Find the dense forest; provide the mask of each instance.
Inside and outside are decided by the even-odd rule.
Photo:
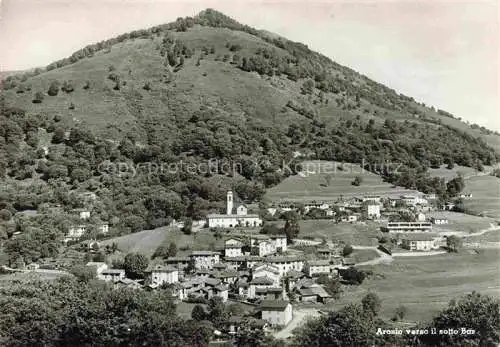
[[[121,234],[162,226],[183,218],[202,219],[208,213],[222,210],[226,190],[233,188],[240,199],[247,202],[259,201],[267,189],[300,170],[299,160],[293,153],[307,153],[304,158],[360,163],[392,184],[439,195],[444,202],[456,193],[443,179],[429,177],[426,170],[444,164],[469,166],[480,170],[499,161],[500,156],[481,138],[443,123],[439,116],[454,117],[444,111],[436,112],[308,49],[305,45],[280,38],[272,38],[257,30],[241,24],[216,11],[206,10],[194,18],[180,18],[176,22],[130,33],[86,47],[67,58],[31,72],[10,76],[4,80],[0,104],[0,175],[6,183],[0,187],[0,240],[7,240],[4,245],[11,258],[20,254],[28,261],[58,252],[53,245],[67,230],[72,221],[68,216],[69,210],[88,206],[79,193],[94,192],[99,199],[91,206],[93,219],[108,222],[114,231]],[[217,102],[196,101],[198,96],[181,90],[182,82],[209,61],[218,69],[209,73],[222,79],[240,75],[264,89],[265,78],[296,92],[283,99],[283,103],[263,111],[257,107],[266,96],[260,89],[247,100],[242,96],[235,101],[216,94]],[[104,94],[112,100],[126,100],[127,111],[134,116],[134,124],[100,125],[87,120],[72,121],[71,115],[85,106],[80,100],[96,100]],[[126,48],[115,49],[116,45],[137,40],[152,47],[154,58],[162,63],[150,71],[154,76],[136,73],[140,65],[124,68],[121,60],[108,58]],[[108,65],[89,80],[72,80],[69,68],[98,60]],[[260,40],[260,45],[252,46],[244,39],[217,44],[210,37],[214,28],[240,32]],[[38,209],[39,214],[28,222],[15,212]],[[118,127],[120,137],[110,137],[98,130]],[[209,37],[200,44],[186,36],[191,32]],[[116,111],[111,107],[102,119],[116,117]],[[161,101],[155,110],[148,100]],[[62,207],[57,213],[51,212],[54,206]],[[37,249],[27,255],[24,248]],[[49,76],[59,71],[57,80]],[[11,235],[22,232],[14,241]],[[391,170],[391,165],[397,165],[398,171]]]

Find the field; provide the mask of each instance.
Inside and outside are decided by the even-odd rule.
[[[436,169],[431,168],[428,170],[431,177],[439,177],[443,178],[447,181],[452,179],[456,177],[460,174],[465,178],[477,175],[478,172],[473,168],[455,165],[453,169],[447,169],[446,165],[442,165],[440,168]],[[489,168],[484,168],[487,169]]]
[[[450,300],[475,290],[485,294],[500,297],[500,279],[498,275],[498,263],[500,256],[499,250],[482,250],[469,252],[465,250],[458,254],[449,254],[395,259],[393,263],[386,265],[378,265],[371,267],[379,276],[367,280],[359,287],[348,287],[341,299],[331,304],[330,308],[338,308],[354,301],[359,301],[369,290],[378,294],[382,301],[382,315],[387,318],[391,318],[396,308],[401,304],[407,307],[408,311],[405,321],[417,321],[428,320],[445,306]]]
[[[375,194],[398,195],[415,193],[415,191],[406,189],[401,187],[395,187],[388,183],[383,181],[381,177],[365,170],[357,164],[344,163],[342,171],[338,169],[340,163],[325,161],[307,161],[302,164],[302,173],[297,175],[291,176],[276,186],[268,190],[265,197],[272,201],[284,200],[289,201],[322,200],[334,200],[341,196],[351,196],[369,194]],[[363,180],[360,186],[355,186],[351,184],[356,176],[360,176]],[[330,174],[331,180],[328,185],[327,178]]]
[[[465,181],[465,185],[464,192],[468,192],[472,193],[472,198],[465,199],[465,206],[473,212],[494,218],[500,218],[500,179],[492,176],[479,176],[477,177],[473,177]]]
[[[482,217],[476,216],[460,213],[445,211],[430,213],[426,215],[428,218],[433,217],[443,217],[448,219],[450,223],[443,225],[434,225],[432,230],[439,231],[447,231],[476,232],[490,227],[491,223],[495,223],[494,219],[486,217]]]
[[[304,220],[300,222],[300,230],[299,237],[309,237],[336,241],[354,245],[371,246],[375,244],[374,238],[382,235],[379,224],[373,223],[359,224],[341,223],[337,224],[328,220]]]
[[[164,241],[168,243],[173,242],[176,244],[178,249],[185,247],[198,250],[213,248],[217,241],[211,232],[202,232],[194,233],[191,235],[186,235],[179,230],[168,227],[163,227],[155,229],[143,231],[102,241],[104,245],[111,244],[114,242],[118,244],[118,249],[123,252],[140,252],[148,256],[151,256],[159,245]]]

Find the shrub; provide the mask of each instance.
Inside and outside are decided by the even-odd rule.
[[[40,92],[36,92],[32,101],[34,103],[42,103],[44,99],[44,94]]]

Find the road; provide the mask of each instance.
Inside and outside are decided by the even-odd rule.
[[[376,247],[374,246],[359,246],[353,245],[355,246],[352,246],[354,250],[358,249],[360,250],[364,249],[368,249],[376,251],[379,256],[379,257],[376,258],[368,261],[357,263],[356,266],[363,265],[371,265],[384,264],[391,263],[393,260],[392,256],[384,252],[383,252]]]
[[[277,339],[286,339],[293,335],[293,330],[302,325],[308,318],[313,317],[318,317],[320,314],[318,309],[295,309],[293,313],[293,317],[291,322],[283,329],[279,331],[274,333],[274,337]]]
[[[470,233],[462,231],[451,231],[441,232],[438,234],[442,235],[446,235],[448,236],[453,235],[462,237],[466,238],[470,237],[479,236],[492,231],[496,231],[500,230],[500,227],[491,223],[489,228],[482,229],[476,232]]]

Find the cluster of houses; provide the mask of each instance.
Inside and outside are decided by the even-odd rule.
[[[286,326],[292,318],[291,295],[296,301],[326,303],[332,298],[322,286],[314,281],[319,275],[336,276],[342,265],[333,255],[333,250],[322,249],[315,259],[307,259],[303,256],[295,256],[288,253],[285,235],[254,235],[247,239],[229,238],[224,241],[224,248],[220,251],[191,251],[186,256],[168,257],[160,264],[151,265],[145,270],[146,275],[144,281],[134,281],[126,278],[124,269],[111,269],[104,263],[91,262],[86,265],[95,268],[97,278],[114,283],[117,286],[128,286],[152,290],[162,287],[168,287],[176,299],[194,302],[206,300],[218,296],[225,303],[229,298],[257,305],[260,311],[260,318],[270,327]]]
[[[77,241],[88,232],[91,228],[95,228],[98,234],[106,235],[109,231],[109,225],[107,222],[97,221],[90,221],[91,213],[88,209],[81,208],[72,210],[71,213],[77,220],[78,218],[78,223],[72,224],[69,228],[65,238],[63,242],[73,241]]]

